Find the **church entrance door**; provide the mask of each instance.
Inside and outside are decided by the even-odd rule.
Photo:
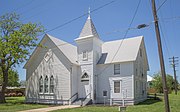
[[[79,93],[79,98],[85,98],[90,92],[90,90],[89,81],[83,81],[82,83],[81,81],[81,85]],[[89,98],[89,97],[90,96],[86,97]]]

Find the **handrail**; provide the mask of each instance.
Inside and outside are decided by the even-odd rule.
[[[75,94],[71,96],[72,97],[68,99],[70,100],[75,96],[77,95],[78,97],[78,93],[75,93]]]
[[[92,94],[90,93],[83,98],[85,99],[90,95]]]
[[[85,96],[83,102],[81,99],[81,106],[85,105],[84,104],[84,102],[89,95],[91,95],[91,93],[89,93],[89,94]]]

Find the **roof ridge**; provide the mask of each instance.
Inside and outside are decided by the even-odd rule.
[[[134,36],[136,37],[131,37],[123,39],[113,40],[104,42],[104,43],[115,42],[124,40],[128,40],[133,39],[142,38],[144,36]]]
[[[52,38],[58,41],[61,41],[62,43],[71,45],[75,47],[78,47],[70,43],[60,39],[55,37],[48,34],[46,34],[52,41]],[[54,41],[53,40],[53,42],[54,42]],[[57,44],[57,46],[58,46],[58,45]]]

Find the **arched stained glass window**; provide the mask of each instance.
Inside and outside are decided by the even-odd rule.
[[[54,77],[52,75],[50,78],[50,93],[54,93]]]
[[[46,76],[44,82],[44,93],[48,93],[48,76]]]
[[[43,91],[43,80],[42,75],[39,79],[39,93],[42,93]]]

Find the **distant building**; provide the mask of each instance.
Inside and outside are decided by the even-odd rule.
[[[122,99],[125,99],[126,103],[130,104],[134,104],[139,102],[145,100],[147,96],[146,88],[147,84],[147,72],[149,68],[145,45],[143,36],[135,37],[122,40],[119,40],[104,42],[101,40],[89,15],[79,37],[75,39],[77,46],[75,46],[47,34],[43,38],[40,43],[41,44],[47,47],[37,47],[32,54],[30,58],[27,62],[24,67],[26,70],[26,79],[27,83],[26,88],[26,102],[46,103],[67,104],[78,104],[77,101],[82,101],[83,105],[91,102],[94,103],[101,103],[105,102],[113,104],[118,103],[122,103]]]
[[[147,88],[149,88],[153,85],[152,84],[153,77],[149,75],[147,75]]]

